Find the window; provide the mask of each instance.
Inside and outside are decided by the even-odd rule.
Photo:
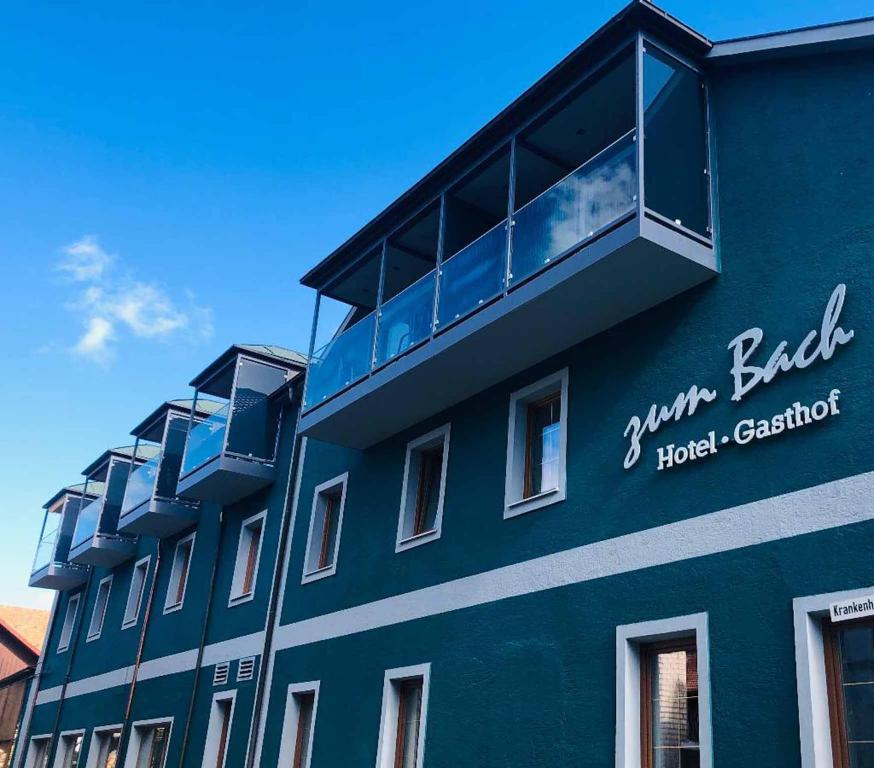
[[[406,454],[396,552],[439,538],[442,523],[450,429],[448,424],[409,443]]]
[[[318,682],[289,685],[280,753],[279,765],[295,768],[309,768],[312,755],[313,732],[317,707],[319,686]]]
[[[386,671],[383,695],[382,722],[380,733],[377,762],[377,768],[421,768],[423,761],[430,664]]]
[[[25,768],[47,768],[51,741],[51,735],[34,736],[30,742],[30,746],[28,750],[26,759],[24,764]]]
[[[829,705],[832,727],[832,753],[835,768],[866,768],[874,764],[874,619],[836,623],[824,619],[823,630]]]
[[[110,575],[101,580],[99,584],[88,632],[85,642],[94,640],[100,637],[105,619],[112,582],[112,576]]]
[[[223,768],[225,764],[236,693],[236,691],[217,693],[213,699],[203,758],[203,768]]]
[[[617,768],[693,768],[712,765],[707,618],[706,613],[617,627]]]
[[[122,629],[134,626],[137,623],[143,600],[150,561],[150,557],[146,557],[136,562],[132,574],[130,587],[123,621],[122,625]]]
[[[68,600],[64,619],[59,640],[57,651],[60,652],[67,650],[71,641],[81,596],[81,592],[71,596]]]
[[[78,768],[80,764],[81,752],[84,733],[82,730],[77,732],[61,733],[60,737],[58,753],[55,760],[55,764],[56,768]]]
[[[164,609],[164,614],[181,609],[184,599],[191,564],[195,535],[192,533],[178,541],[175,549]]]
[[[303,583],[333,575],[336,571],[337,559],[345,502],[348,473],[320,485],[315,489],[307,545]]]
[[[116,768],[121,737],[123,727],[119,725],[94,729],[86,768]]]
[[[263,525],[266,511],[242,521],[231,592],[230,605],[253,599],[263,536]]]
[[[505,519],[566,499],[566,463],[568,384],[568,370],[564,369],[510,395],[510,403],[505,491]]]
[[[172,719],[164,720],[141,721],[133,723],[130,742],[125,763],[125,768],[165,768],[167,753],[172,727]]]

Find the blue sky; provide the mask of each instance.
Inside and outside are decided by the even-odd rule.
[[[553,0],[548,7],[534,0],[338,3],[22,3],[6,6],[0,32],[0,343],[0,456],[1,511],[6,524],[0,547],[0,603],[49,606],[52,594],[26,587],[44,501],[63,485],[78,481],[81,469],[108,446],[127,444],[129,429],[162,400],[188,394],[187,380],[234,340],[306,348],[313,297],[296,283],[301,274],[419,178],[619,9],[620,2]],[[676,0],[665,9],[714,40],[871,14],[870,0],[813,1],[741,0],[720,3]]]

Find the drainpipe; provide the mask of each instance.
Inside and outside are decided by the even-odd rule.
[[[40,655],[37,661],[27,700],[18,730],[19,734],[16,740],[10,765],[14,768],[20,768],[22,756],[27,751],[20,748],[22,744],[26,745],[29,740],[33,713],[38,692],[48,645],[54,629],[58,605],[58,593],[55,591],[50,617],[43,642]]]
[[[137,683],[139,669],[141,664],[147,630],[151,615],[161,562],[161,540],[157,542],[155,567],[143,618],[143,624],[140,634],[127,703],[122,724],[116,761],[119,765],[123,765],[126,750],[125,737],[130,722],[135,691]]]
[[[79,621],[79,625],[75,632],[75,637],[71,639],[70,653],[63,681],[54,723],[52,730],[52,736],[57,735],[62,713],[66,691],[70,678],[76,652],[80,643],[82,628],[85,624],[85,603],[94,574],[94,567],[90,567],[85,587],[81,594],[80,603],[76,617]],[[54,739],[50,743],[49,759],[45,762],[53,766],[60,740]]]
[[[182,743],[180,751],[179,766],[183,766],[188,746],[197,690],[207,634],[207,630],[212,611],[219,558],[221,550],[222,535],[224,527],[224,509],[222,508],[219,514],[219,522],[217,534],[216,553],[213,561],[209,583],[206,611],[201,634],[194,671],[194,675]]]
[[[299,461],[301,439],[298,428],[300,420],[302,389],[296,380],[285,392],[289,402],[284,404],[280,418],[284,415],[286,408],[294,409],[295,434],[283,507],[283,514],[275,561],[276,562],[266,620],[265,631],[258,676],[245,763],[245,768],[253,768],[259,748],[260,723],[264,702],[268,669],[268,655],[271,651],[275,625],[275,618],[280,608],[279,604],[282,575],[287,566],[286,557],[287,542],[291,532],[291,516],[289,508],[289,500],[294,482],[297,475],[297,465]]]

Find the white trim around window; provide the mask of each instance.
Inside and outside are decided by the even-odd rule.
[[[202,764],[203,768],[223,768],[227,763],[227,757],[233,723],[237,691],[233,689],[220,692],[214,694],[211,703],[209,720],[204,748]],[[223,746],[221,763],[218,762],[220,751],[220,740],[223,728],[223,718],[222,705],[229,701],[227,726],[224,734],[225,742]]]
[[[407,443],[396,540],[396,553],[439,539],[441,535],[450,441],[450,425],[448,423],[424,435]],[[405,535],[405,529],[410,528],[409,521],[416,516],[419,494],[422,451],[436,448],[442,445],[442,461],[438,492],[437,508],[433,528],[416,535]]]
[[[108,575],[99,582],[88,630],[86,638],[86,642],[90,642],[100,638],[104,624],[110,598],[113,575]]]
[[[312,710],[310,716],[310,731],[303,759],[300,764],[302,768],[310,768],[319,697],[320,681],[303,682],[288,685],[278,765],[291,767],[295,758],[295,752],[300,724],[300,695],[311,694],[313,698]]]
[[[645,644],[688,638],[695,638],[697,653],[699,720],[699,755],[701,768],[713,768],[712,744],[708,617],[705,612],[683,616],[618,626],[616,638],[616,768],[641,768],[641,677],[640,650]]]
[[[64,618],[57,648],[57,653],[62,653],[68,649],[72,638],[82,596],[81,592],[69,597],[67,601]]]
[[[566,477],[568,394],[569,371],[566,367],[512,393],[510,397],[506,459],[504,519],[512,518],[561,501],[566,499]],[[524,492],[528,425],[527,420],[527,406],[554,393],[560,394],[558,486],[525,498]]]
[[[416,767],[422,768],[423,764],[426,735],[431,663],[386,670],[384,678],[383,695],[376,768],[394,768],[400,701],[399,685],[406,680],[420,679],[422,686],[417,748]]]
[[[136,721],[131,723],[128,740],[128,745],[123,768],[138,768],[144,746],[150,746],[148,740],[156,727],[167,726],[167,734],[163,765],[158,768],[167,768],[167,757],[171,742],[174,721],[174,717],[161,717]]]
[[[114,731],[123,731],[123,724],[117,724],[95,727],[92,731],[88,752],[87,759],[84,764],[85,768],[105,768],[100,763],[101,758],[106,756],[100,754],[104,745],[102,737],[106,734],[110,734]]]
[[[86,731],[85,729],[73,729],[75,730],[61,731],[59,734],[56,752],[53,764],[54,768],[63,768],[70,746],[71,740],[74,744],[76,738],[80,738],[81,742],[79,754],[80,763],[82,759],[82,752],[84,748],[84,738]]]
[[[170,577],[164,602],[163,615],[181,610],[183,606],[192,564],[196,532],[192,533],[178,540],[174,552]],[[181,597],[177,601],[176,597],[180,594],[181,587]]]
[[[261,556],[264,540],[267,509],[245,519],[241,522],[234,568],[228,606],[230,607],[245,603],[254,599]],[[254,530],[258,530],[257,549],[252,569],[250,588],[246,591],[246,574],[249,567],[249,554]]]
[[[314,490],[304,562],[304,571],[301,584],[305,584],[331,576],[336,573],[338,556],[343,522],[348,480],[348,472],[319,484]],[[322,568],[312,562],[312,549],[315,524],[318,517],[324,514],[329,495],[335,495],[339,490],[339,507],[336,511],[337,518],[336,533],[329,564]]]
[[[830,768],[834,765],[831,736],[831,728],[822,620],[829,616],[829,608],[832,603],[870,597],[874,591],[872,587],[794,598],[793,605],[797,684],[802,768]]]
[[[41,768],[47,753],[47,751],[51,749],[52,733],[31,736],[28,743],[28,748],[24,763],[24,768]]]
[[[142,558],[135,563],[131,575],[131,580],[121,629],[126,629],[135,626],[138,621],[144,598],[149,574],[151,554]]]

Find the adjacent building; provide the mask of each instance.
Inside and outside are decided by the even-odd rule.
[[[288,768],[591,765],[630,768],[744,767],[863,768],[874,765],[874,370],[874,167],[874,21],[864,20],[716,43],[643,0],[634,0],[443,162],[302,278],[318,296],[308,356],[275,347],[235,346],[193,380],[195,398],[166,402],[132,431],[136,444],[105,452],[84,471],[86,481],[52,497],[31,583],[58,590],[51,630],[22,726],[27,746],[15,759],[29,768],[284,766]]]

